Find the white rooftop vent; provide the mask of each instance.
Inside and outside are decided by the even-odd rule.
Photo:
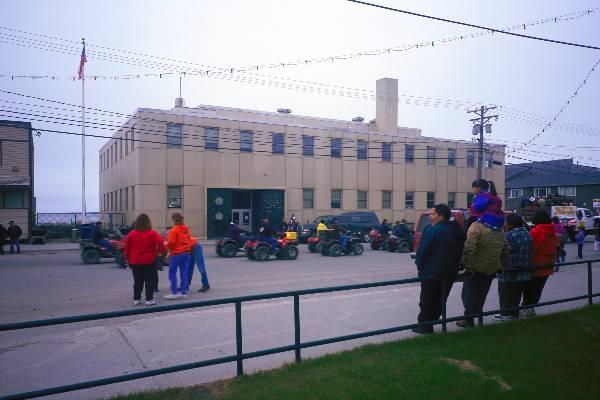
[[[364,120],[364,118],[360,116],[359,116],[352,118],[352,121],[355,122],[363,122]]]
[[[283,114],[291,114],[292,112],[292,110],[288,108],[278,108],[277,111],[278,113]]]

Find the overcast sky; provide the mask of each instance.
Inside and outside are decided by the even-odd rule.
[[[274,63],[394,47],[477,32],[477,30],[362,6],[339,0],[269,1],[215,0],[193,1],[21,1],[3,2],[0,26],[77,41],[84,37],[91,44],[213,66],[230,67]],[[257,73],[374,91],[376,78],[397,77],[401,94],[497,104],[552,118],[563,106],[600,56],[600,51],[505,36],[497,33],[407,51],[334,62],[270,69],[258,69]],[[210,104],[273,111],[279,107],[291,108],[295,114],[345,119],[360,115],[367,120],[374,118],[375,106],[373,101],[201,77],[186,77],[183,81],[183,95],[187,105]],[[530,0],[474,1],[410,1],[372,0],[389,6],[498,28],[600,7],[598,0],[567,1]],[[598,150],[600,143],[594,133],[600,134],[600,71],[596,71],[559,119],[580,126],[559,130],[549,129],[518,157],[537,160],[576,156],[579,163],[600,166]],[[80,137],[45,132],[35,140],[36,193],[38,212],[80,210]],[[178,77],[86,81],[86,105],[127,114],[139,107],[170,109],[179,90]],[[57,46],[48,51],[0,43],[0,75],[76,75],[80,56],[56,53],[66,48]],[[465,109],[399,104],[399,126],[422,128],[423,135],[466,140],[471,139],[471,123]],[[600,11],[578,19],[527,27],[519,33],[600,46]],[[81,102],[80,82],[62,79],[14,79],[0,78],[0,89],[76,104]],[[490,139],[507,143],[524,142],[540,131],[544,122],[511,114],[496,122]],[[10,111],[35,114],[39,108],[9,102],[56,106],[39,101],[0,93],[0,119],[32,120],[34,127],[79,132],[80,127],[33,121],[48,118],[6,113]],[[142,67],[94,58],[95,47],[88,47],[87,75],[112,75],[135,74],[178,70],[174,66],[150,67],[146,58]],[[98,150],[105,139],[87,139],[88,211],[98,211]],[[25,41],[4,34],[24,36],[47,42],[51,40],[0,29],[0,42],[45,45],[48,43]],[[88,133],[109,136],[110,130],[88,129]],[[69,111],[44,109],[58,113],[78,115]],[[110,125],[123,120],[112,116]]]

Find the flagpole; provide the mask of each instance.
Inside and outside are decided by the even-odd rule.
[[[85,154],[85,74],[83,69],[81,74],[82,104],[82,123],[81,127],[82,135],[81,139],[82,163],[82,225],[86,223],[86,193]],[[82,38],[83,52],[85,55],[85,38]]]

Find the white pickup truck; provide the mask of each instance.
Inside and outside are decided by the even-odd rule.
[[[567,225],[568,232],[570,240],[574,240],[577,227],[581,224],[583,224],[585,228],[586,234],[590,234],[594,233],[596,221],[600,221],[600,216],[594,216],[590,210],[585,208],[578,208],[575,206],[552,206],[551,211],[551,217],[558,217],[561,221]]]

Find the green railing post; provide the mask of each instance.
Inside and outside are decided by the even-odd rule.
[[[587,262],[587,266],[588,294],[588,304],[590,307],[593,303],[592,288],[592,262]]]
[[[242,329],[241,308],[241,304],[240,300],[235,302],[236,326],[236,343],[237,371],[237,375],[240,376],[244,374],[243,367],[243,357],[242,334]]]
[[[294,313],[295,347],[295,361],[300,363],[301,359],[301,346],[300,348],[301,341],[300,318],[299,295],[295,294],[293,298],[294,300]]]

